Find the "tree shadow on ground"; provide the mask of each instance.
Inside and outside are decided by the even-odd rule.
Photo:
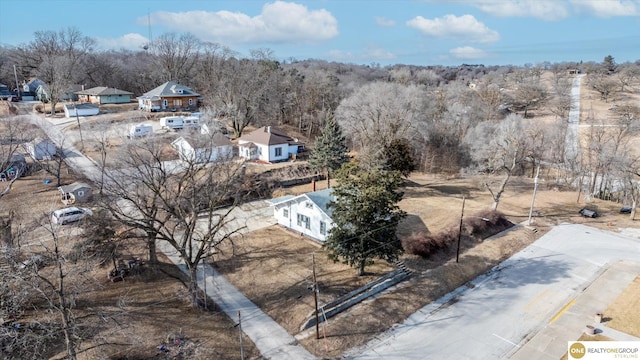
[[[416,232],[422,232],[426,234],[430,233],[430,231],[424,222],[419,216],[412,214],[408,214],[399,224],[396,232],[399,237],[403,237],[411,235],[411,233]]]

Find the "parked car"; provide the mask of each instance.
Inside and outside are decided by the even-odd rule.
[[[632,211],[632,207],[630,206],[624,206],[620,209],[620,213],[625,214],[630,214]]]
[[[90,209],[74,207],[69,207],[61,209],[55,210],[52,214],[52,222],[55,224],[63,225],[81,220],[86,216],[92,215],[92,211]]]
[[[19,102],[21,101],[20,97],[16,96],[9,96],[7,99],[7,101],[14,102]]]
[[[583,216],[584,217],[594,218],[598,217],[598,213],[597,210],[585,208],[583,208],[579,210],[579,214]]]

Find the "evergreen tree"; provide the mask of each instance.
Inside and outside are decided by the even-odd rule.
[[[395,170],[400,172],[404,177],[408,177],[416,168],[412,146],[407,139],[402,138],[400,139],[393,139],[390,144],[386,145],[384,148],[386,156],[385,170]]]
[[[340,168],[343,164],[349,160],[347,153],[348,149],[345,143],[345,138],[340,127],[332,114],[327,120],[321,135],[315,140],[310,157],[309,163],[312,168],[318,171],[325,171],[327,179],[327,186],[330,187],[330,176],[332,172]]]
[[[396,229],[400,220],[406,216],[405,212],[399,209],[397,203],[402,199],[403,195],[398,189],[402,182],[399,172],[379,169],[372,169],[368,171],[362,171],[356,162],[345,163],[337,173],[339,183],[333,190],[334,201],[329,205],[332,210],[332,217],[334,224],[324,245],[325,249],[329,251],[329,258],[335,261],[341,260],[353,267],[357,267],[359,275],[364,275],[365,266],[372,264],[374,258],[390,261],[396,260],[403,250],[399,239],[396,234]]]

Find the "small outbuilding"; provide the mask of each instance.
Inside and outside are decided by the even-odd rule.
[[[65,104],[64,107],[65,117],[70,118],[78,116],[93,116],[99,114],[99,106],[96,104],[84,103],[86,104]]]
[[[57,187],[61,194],[61,199],[64,204],[69,205],[77,203],[82,203],[86,202],[90,200],[92,196],[92,188],[88,184],[80,182],[71,183],[73,184]]]

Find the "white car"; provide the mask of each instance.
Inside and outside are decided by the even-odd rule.
[[[90,209],[74,207],[67,207],[67,208],[55,210],[52,214],[52,222],[55,224],[63,225],[83,219],[86,215],[92,215],[92,211]]]

